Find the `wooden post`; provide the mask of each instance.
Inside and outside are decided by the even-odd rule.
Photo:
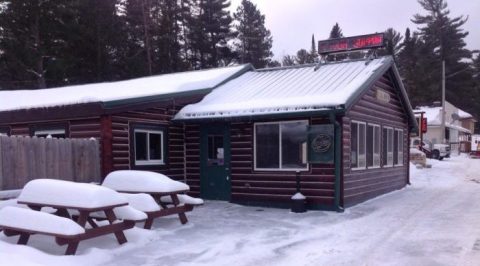
[[[113,140],[112,131],[112,119],[110,115],[105,115],[101,117],[101,153],[102,171],[101,176],[102,174],[102,179],[109,173],[113,170],[113,166],[112,143],[112,138]]]

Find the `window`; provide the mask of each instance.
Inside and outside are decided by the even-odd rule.
[[[33,135],[37,137],[50,138],[66,138],[66,132],[64,128],[53,128],[51,129],[35,129],[34,133]]]
[[[209,135],[208,138],[208,165],[224,165],[224,140],[223,136],[219,135]]]
[[[10,132],[10,128],[8,127],[0,127],[0,136],[7,136],[11,134],[9,134]]]
[[[383,165],[386,166],[393,166],[394,159],[393,154],[394,142],[393,138],[394,134],[393,128],[388,127],[384,127],[383,130]]]
[[[399,129],[397,129],[395,130],[394,151],[394,164],[397,165],[403,165],[403,130]]]
[[[379,125],[375,125],[369,124],[367,127],[367,167],[370,168],[380,167],[380,127]]]
[[[135,165],[145,165],[164,164],[164,140],[163,142],[164,135],[163,131],[159,130],[138,129],[134,129],[134,135]]]
[[[254,126],[255,143],[254,148],[255,161],[254,162],[256,170],[308,170],[306,159],[306,148],[308,121],[289,121],[287,122],[257,123]]]
[[[351,126],[351,169],[362,169],[366,168],[366,145],[367,147],[366,138],[366,123],[362,122],[358,122],[352,121]]]

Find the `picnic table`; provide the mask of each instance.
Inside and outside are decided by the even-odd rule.
[[[66,181],[46,179],[39,179],[28,182],[16,202],[27,206],[31,209],[24,209],[16,207],[10,207],[0,210],[3,214],[0,218],[0,228],[3,228],[5,235],[9,236],[20,235],[18,244],[27,244],[31,234],[42,234],[54,236],[58,245],[68,245],[65,254],[70,255],[75,254],[80,241],[110,234],[114,234],[119,244],[128,242],[123,231],[134,227],[135,223],[147,219],[146,215],[128,206],[128,200],[117,192],[108,188],[92,184],[77,183]],[[92,214],[100,214],[104,214],[108,222],[101,226],[94,223]],[[39,211],[45,207],[55,208],[56,212],[52,214]],[[91,228],[87,227],[87,222],[91,223]],[[72,211],[79,215],[71,215]],[[31,222],[25,219],[33,220]],[[119,213],[121,217],[117,217]]]
[[[110,188],[122,193],[127,193],[131,194],[138,193],[148,194],[154,199],[160,208],[153,210],[145,210],[140,207],[134,207],[148,214],[144,227],[146,229],[151,229],[153,222],[155,218],[163,217],[176,214],[178,215],[181,223],[184,224],[188,222],[186,212],[192,211],[194,206],[203,204],[203,200],[192,198],[184,194],[190,190],[189,186],[181,182],[173,180],[162,174],[148,171],[130,170],[120,170],[109,173],[101,185]]]

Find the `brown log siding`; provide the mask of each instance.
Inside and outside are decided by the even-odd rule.
[[[137,169],[153,171],[162,173],[176,180],[184,180],[185,176],[184,167],[184,132],[183,125],[179,124],[173,124],[171,120],[181,107],[171,107],[164,107],[150,108],[142,110],[137,110],[127,111],[112,115],[112,142],[113,170]],[[167,140],[166,144],[167,154],[165,165],[135,166],[132,160],[134,146],[131,142],[130,130],[133,124],[142,125],[140,124],[165,126],[167,134]]]
[[[282,204],[288,204],[292,195],[296,193],[296,173],[293,171],[254,171],[254,144],[253,127],[254,123],[231,123],[231,167],[232,201],[245,202],[270,202]],[[310,164],[308,171],[301,171],[301,184],[302,192],[307,198],[307,203],[311,205],[316,205],[333,206],[334,196],[334,165]],[[310,120],[310,124],[330,123],[322,118],[299,118],[287,120]]]
[[[342,121],[343,133],[342,139],[343,143],[343,205],[347,207],[364,201],[388,192],[402,188],[408,183],[408,156],[409,152],[408,139],[408,127],[407,116],[398,96],[398,90],[395,89],[389,75],[386,74],[376,82],[352,107],[346,114]],[[403,148],[404,162],[403,166],[388,167],[375,169],[357,170],[351,170],[350,163],[351,145],[350,141],[351,133],[350,125],[352,120],[376,124],[382,126],[387,126],[403,130]],[[381,88],[390,95],[390,100],[387,104],[376,99],[375,92],[377,88]],[[386,158],[383,158],[382,147],[380,153],[382,165]],[[380,140],[381,146],[384,141]]]

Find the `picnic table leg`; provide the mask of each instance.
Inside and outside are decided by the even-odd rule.
[[[110,224],[113,224],[116,219],[116,217],[113,211],[113,209],[109,209],[104,211],[108,220]],[[116,237],[119,244],[122,244],[127,242],[127,240],[125,236],[123,231],[118,231],[114,233]]]
[[[188,222],[188,220],[185,213],[183,212],[179,213],[178,214],[179,218],[182,224],[184,224]],[[177,194],[171,194],[171,198],[174,205],[177,206],[181,203],[180,202],[178,198]]]
[[[152,217],[148,217],[146,221],[145,220],[144,229],[151,229],[151,228],[153,224],[153,219]]]
[[[20,233],[20,236],[18,240],[17,244],[22,245],[26,245],[28,242],[30,235],[31,234],[25,233]]]
[[[79,244],[79,241],[73,240],[69,240],[68,245],[66,250],[65,255],[75,255],[77,249]]]

